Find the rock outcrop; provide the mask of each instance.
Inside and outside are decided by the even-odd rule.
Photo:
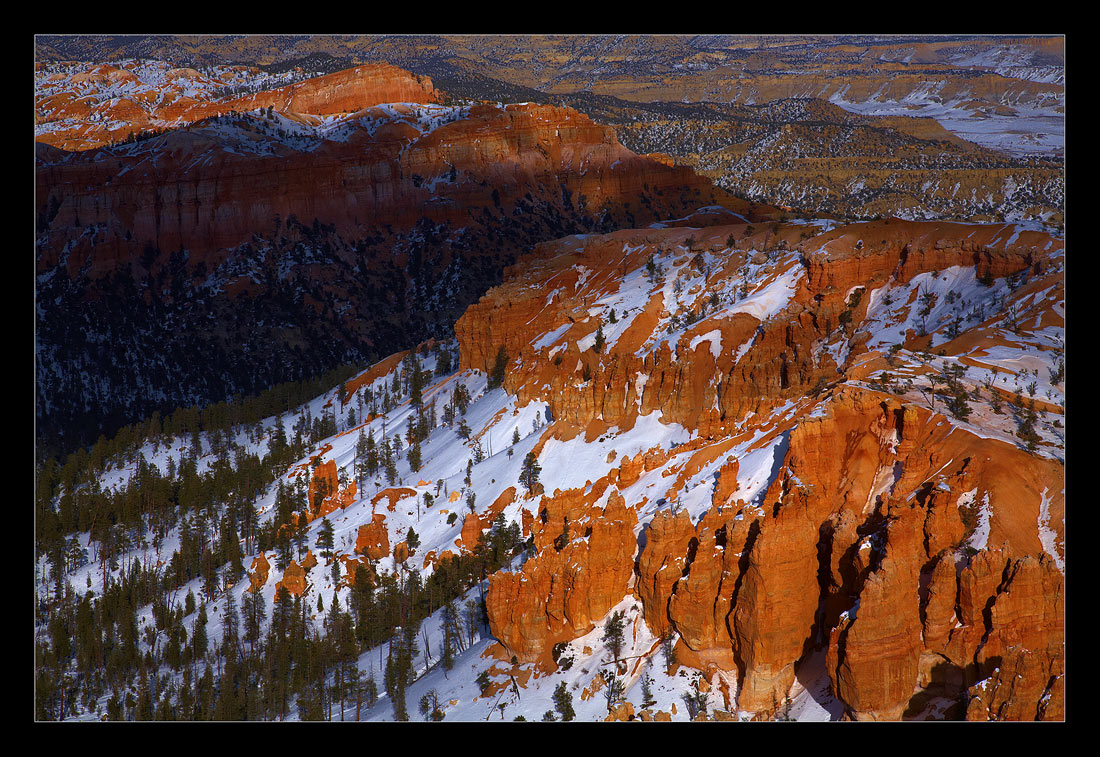
[[[554,643],[570,640],[590,630],[626,593],[632,576],[636,546],[633,530],[637,522],[636,512],[626,506],[616,490],[611,490],[605,507],[591,506],[585,516],[570,521],[570,537],[542,550],[524,564],[522,571],[516,573],[500,572],[491,575],[486,601],[491,631],[520,661],[553,663],[550,657]]]
[[[389,538],[384,515],[380,513],[375,513],[371,522],[360,527],[358,531],[355,549],[357,553],[364,554],[372,560],[379,560],[390,554]]]
[[[266,584],[270,569],[270,564],[265,555],[261,553],[258,557],[254,558],[248,575],[250,583],[248,591],[254,593],[258,591]]]
[[[209,76],[192,69],[163,70],[167,65],[149,61],[116,66],[103,64],[88,67],[88,71],[41,82],[36,96],[36,141],[71,151],[82,151],[114,144],[145,132],[176,128],[222,115],[271,109],[291,121],[308,124],[318,117],[347,114],[384,103],[434,103],[440,99],[430,80],[388,64],[368,64],[284,86],[277,86],[242,97],[224,96],[223,92],[242,85],[241,79],[253,78],[260,87],[263,81],[258,71],[239,66]]]
[[[301,596],[308,587],[307,573],[318,563],[311,550],[300,564],[296,560],[292,560],[287,566],[282,578],[276,585],[276,589],[285,588],[292,596]]]
[[[1043,274],[1059,254],[1060,243],[1035,230],[892,221],[838,228],[807,240],[792,236],[799,228],[775,223],[770,233],[786,246],[804,249],[799,258],[737,253],[746,228],[660,229],[544,244],[456,323],[462,366],[487,372],[501,345],[511,358],[504,386],[520,400],[546,402],[554,421],[541,438],[594,440],[617,428],[625,432],[650,413],[693,430],[692,440],[676,449],[605,455],[609,474],[581,489],[556,492],[522,520],[539,553],[518,573],[493,576],[489,613],[495,636],[528,661],[591,627],[565,610],[576,570],[575,535],[595,500],[661,468],[665,501],[675,502],[708,470],[710,508],[699,517],[658,509],[644,527],[634,586],[651,633],[674,632],[681,664],[737,672],[737,707],[767,717],[776,713],[794,684],[796,667],[811,654],[823,654],[832,690],[853,720],[898,720],[946,710],[958,717],[1056,717],[1063,705],[1059,605],[1047,603],[1033,586],[1060,597],[1061,573],[1048,550],[1062,527],[1049,513],[1065,511],[1061,463],[1033,455],[1002,437],[980,435],[929,408],[861,385],[877,357],[859,352],[866,337],[844,325],[868,318],[869,300],[852,292],[902,286],[931,271],[968,268],[984,278],[1039,276],[1024,292],[1050,292],[1057,278]],[[698,322],[671,339],[654,339],[671,328],[666,297],[683,295],[654,281],[647,302],[596,351],[594,333],[610,327],[606,306],[628,275],[671,246],[690,303],[694,296]],[[763,266],[755,292],[786,280],[785,297],[766,319],[751,307],[709,318],[697,305],[747,266]],[[741,500],[740,462],[729,451],[744,448],[746,427],[779,449],[767,487],[750,504]],[[820,345],[839,336],[854,357],[832,360]],[[780,421],[758,423],[745,418],[764,417],[786,402],[796,406]],[[701,252],[724,247],[728,267],[716,271]],[[1006,594],[1007,569],[1019,562],[1020,588]],[[1010,687],[1002,660],[1023,677]],[[1044,522],[1054,530],[1040,544]],[[1021,641],[1024,626],[1039,631]],[[698,266],[702,279],[683,275]]]
[[[614,131],[571,109],[532,104],[441,105],[432,102],[434,90],[425,79],[404,75],[419,96],[383,79],[377,91],[359,87],[366,77],[351,71],[248,97],[239,107],[260,108],[182,124],[142,141],[70,152],[41,142],[36,145],[36,252],[40,299],[58,302],[39,322],[41,394],[39,425],[45,432],[95,436],[82,395],[69,401],[94,373],[111,387],[97,416],[146,416],[157,410],[255,393],[273,384],[352,361],[368,361],[429,337],[498,280],[500,270],[537,241],[680,217],[700,206],[722,206],[753,219],[772,212],[733,197],[691,171],[632,153],[616,141]],[[205,345],[206,361],[183,360],[189,334],[207,328],[199,314],[215,313],[225,332]],[[121,376],[113,349],[165,353],[168,369],[153,371],[140,364]],[[418,311],[418,290],[446,305],[432,321]],[[53,312],[86,312],[90,320],[77,332],[65,315]],[[204,396],[186,395],[180,387],[208,387]],[[303,114],[278,110],[295,106],[318,112]],[[403,98],[378,105],[378,97]]]

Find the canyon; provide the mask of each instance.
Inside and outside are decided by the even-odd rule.
[[[36,542],[36,717],[42,719],[247,719],[408,720],[417,701],[424,720],[799,721],[1066,721],[1066,459],[1064,162],[1054,140],[974,143],[931,116],[932,104],[1000,118],[1063,107],[1064,40],[1047,38],[569,37],[418,37],[36,38]],[[341,373],[304,401],[285,399],[272,386],[342,365]],[[149,413],[192,404],[168,423]]]
[[[682,217],[698,206],[722,206],[748,217],[768,218],[775,210],[734,198],[690,170],[622,148],[611,130],[572,110],[548,106],[487,104],[441,105],[430,80],[384,65],[362,67],[240,97],[216,96],[235,68],[214,79],[199,72],[135,64],[37,74],[44,79],[36,157],[36,263],[38,300],[55,304],[38,314],[38,420],[43,439],[64,449],[154,412],[230,398],[361,360],[374,360],[448,329],[453,321],[525,247],[547,238]],[[121,129],[107,130],[120,108],[142,111]],[[209,356],[202,372],[182,356],[198,348]],[[132,138],[146,123],[167,129]],[[95,392],[94,409],[79,395]]]

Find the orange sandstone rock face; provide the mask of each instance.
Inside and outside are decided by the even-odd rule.
[[[1018,607],[1003,597],[1007,562],[997,549],[1043,562],[1051,593],[1058,595],[1061,575],[1037,538],[1041,507],[1064,513],[1061,464],[961,429],[941,415],[877,392],[845,384],[771,431],[784,437],[769,490],[752,506],[736,500],[739,461],[727,458],[714,477],[710,509],[698,523],[660,511],[646,526],[635,586],[652,632],[674,629],[685,664],[736,671],[740,680],[737,706],[768,717],[788,695],[798,661],[823,645],[832,687],[852,719],[914,717],[936,696],[959,703],[977,679],[998,685],[1010,704],[987,697],[968,714],[996,712],[1057,714],[1061,705],[1061,644],[1054,610],[1020,589]],[[675,344],[653,347],[636,326],[647,317],[650,330],[666,317],[655,294],[633,323],[598,355],[575,344],[595,330],[592,308],[653,246],[679,243],[688,231],[654,230],[543,245],[456,324],[463,366],[486,371],[500,344],[520,358],[512,363],[504,385],[523,400],[547,401],[555,422],[541,438],[593,437],[632,426],[638,415],[655,411],[696,431],[698,437],[677,450],[688,455],[670,469],[668,449],[605,458],[609,473],[586,488],[555,493],[522,519],[540,554],[520,574],[495,577],[492,614],[504,646],[535,658],[554,642],[585,631],[584,624],[563,625],[560,594],[572,568],[566,557],[593,504],[610,486],[629,487],[647,472],[664,467],[670,501],[705,467],[723,459],[738,442],[733,420],[755,411],[763,420],[781,399],[809,395],[809,386],[840,368],[825,358],[811,360],[812,344],[832,332],[854,285],[870,288],[908,279],[932,267],[969,266],[997,277],[1036,267],[1061,243],[1039,234],[998,235],[999,227],[889,222],[835,230],[805,243],[815,248],[783,314],[766,324],[742,312],[717,329],[717,318],[694,325]],[[1037,630],[1027,644],[1050,640],[1029,680],[1044,682],[1005,688],[1006,672],[990,659],[1015,660],[997,644],[1003,632],[1017,650],[1015,617],[1030,617]],[[981,550],[970,559],[964,551],[987,504]],[[716,332],[723,338],[718,358],[691,341]],[[541,350],[530,345],[549,331],[563,335]],[[991,626],[989,610],[999,601],[1005,613]],[[739,343],[747,345],[740,363],[728,356]],[[1048,520],[1057,537],[1061,527],[1057,516]],[[883,241],[857,246],[861,237]]]
[[[316,466],[310,479],[308,494],[310,508],[307,514],[307,523],[327,516],[339,509],[346,508],[356,500],[357,494],[357,485],[356,481],[351,481],[346,488],[341,489],[335,461],[329,460]]]
[[[632,703],[628,702],[623,702],[613,708],[611,712],[604,718],[604,722],[624,722],[633,721],[635,717],[634,707]]]
[[[261,553],[258,557],[254,558],[249,573],[250,586],[248,590],[252,593],[258,591],[266,584],[270,569],[270,565],[265,555]]]
[[[708,511],[696,527],[696,537],[687,575],[677,583],[669,603],[669,615],[680,635],[680,640],[693,654],[694,659],[703,665],[731,669],[735,666],[729,620],[735,589],[741,579],[740,558],[749,530],[738,528],[737,516],[745,517],[739,508],[719,508]]]
[[[309,322],[331,334],[342,346],[306,348],[303,365],[345,349],[362,354],[399,347],[400,334],[425,328],[403,318],[391,298],[412,298],[387,282],[422,266],[426,276],[458,276],[448,308],[456,311],[482,291],[486,278],[471,271],[496,271],[534,239],[555,237],[561,229],[647,223],[680,216],[698,206],[720,205],[752,218],[751,208],[688,169],[636,155],[617,142],[614,131],[571,109],[529,104],[458,106],[432,105],[429,83],[406,74],[425,94],[419,98],[386,83],[381,90],[403,100],[382,104],[358,90],[365,83],[351,73],[275,95],[243,98],[240,107],[279,109],[279,115],[237,114],[206,121],[174,123],[164,133],[136,143],[69,152],[42,142],[36,143],[37,271],[44,276],[62,266],[88,302],[102,302],[115,270],[130,270],[140,287],[170,270],[187,288],[212,278],[218,286],[202,287],[203,306],[219,311],[230,332],[216,347],[224,360],[248,359],[239,346],[256,335],[272,350],[300,347],[302,328],[271,329],[252,335],[235,315],[287,287],[300,274],[316,294],[295,301],[290,319]],[[419,226],[430,224],[441,248],[417,263]],[[179,312],[179,297],[150,284],[145,305],[164,304],[168,312]],[[149,318],[137,301],[117,316],[128,321]],[[304,263],[291,252],[298,244],[324,251]],[[313,133],[308,137],[286,137],[284,118]],[[282,112],[283,108],[308,107],[317,113]],[[178,392],[178,384],[166,379],[165,393]],[[349,266],[347,261],[361,253],[363,265]],[[277,380],[257,373],[251,381]],[[173,325],[157,323],[170,337]]]
[[[679,512],[675,517],[666,511],[660,511],[649,523],[645,532],[646,543],[639,558],[637,591],[643,603],[645,621],[656,634],[662,634],[670,625],[668,608],[673,589],[683,574],[690,542],[695,538],[695,530],[686,511]]]
[[[306,570],[293,559],[285,570],[282,579],[276,584],[277,588],[286,588],[289,593],[295,596],[301,596],[307,587]]]
[[[456,543],[463,551],[472,552],[476,546],[482,533],[491,527],[495,519],[510,504],[514,501],[516,493],[516,487],[512,486],[502,492],[490,507],[482,513],[468,513],[465,517],[460,537]]]
[[[991,604],[987,600],[989,618],[983,619],[988,635],[981,641],[973,656],[978,672],[978,680],[968,688],[970,699],[966,711],[967,720],[1064,720],[1065,675],[1064,666],[1064,580],[1050,556],[1016,558],[1008,557],[1003,577]]]
[[[368,581],[373,587],[376,583],[376,576],[370,563],[356,557],[338,554],[335,558],[343,563],[344,567],[342,571],[342,581],[345,586],[355,586],[358,569],[361,567],[366,568]]]
[[[160,158],[150,162],[144,152],[132,156],[121,148],[100,148],[67,155],[40,144],[36,176],[43,214],[50,212],[52,235],[41,263],[52,265],[77,223],[128,229],[95,246],[73,241],[71,272],[88,263],[92,277],[110,272],[118,262],[139,259],[147,242],[164,250],[189,249],[193,265],[202,260],[210,267],[223,261],[232,249],[273,228],[273,218],[317,218],[345,238],[354,240],[388,227],[395,233],[413,228],[425,216],[437,224],[468,225],[470,208],[507,209],[527,201],[528,185],[562,185],[575,196],[584,195],[592,212],[606,203],[616,206],[646,192],[668,191],[670,201],[684,193],[699,193],[698,203],[727,204],[747,213],[747,204],[719,192],[688,168],[672,167],[633,154],[617,143],[613,132],[573,110],[530,104],[476,107],[422,135],[411,109],[352,108],[355,116],[390,121],[371,133],[352,121],[353,139],[324,141],[316,150],[300,151],[275,142],[269,151],[249,154],[223,149],[217,132],[207,134],[200,122],[141,143]],[[561,202],[557,189],[545,202]],[[269,102],[256,100],[254,107],[267,107]],[[466,180],[450,180],[452,170]],[[160,201],[145,202],[151,191]]]
[[[586,518],[574,521],[574,537],[559,549],[552,546],[528,561],[519,573],[499,572],[491,576],[486,603],[492,634],[523,662],[547,661],[555,643],[572,639],[588,631],[625,595],[632,573],[636,547],[633,530],[638,518],[633,510],[626,507],[621,496],[613,489],[604,508],[593,507]]]
[[[1003,674],[991,660],[1011,657],[1002,648],[1018,649],[1025,634],[1033,658],[1045,660],[1028,673],[1034,684],[1017,684],[1011,704],[991,700],[996,711],[1016,715],[1045,701],[1045,717],[1058,714],[1061,680],[1061,575],[1051,558],[1029,556],[1018,562],[981,550],[956,578],[956,555],[970,534],[955,502],[968,493],[997,503],[989,523],[990,541],[1024,553],[1042,551],[1034,541],[1041,491],[1061,489],[1059,467],[1000,442],[957,432],[924,408],[902,405],[870,392],[845,388],[827,401],[824,413],[802,419],[793,429],[776,479],[764,498],[765,517],[744,519],[753,512],[741,503],[725,511],[715,506],[694,529],[685,517],[658,513],[646,528],[646,543],[638,562],[638,589],[647,623],[657,634],[672,623],[692,664],[736,669],[741,677],[738,708],[773,713],[794,681],[794,666],[824,632],[832,686],[853,719],[895,720],[917,711],[931,692],[958,701],[975,675],[992,687]],[[1020,588],[1006,592],[1009,566],[1016,566]],[[999,604],[1005,609],[995,616],[984,611]]]
[[[301,566],[305,571],[309,571],[319,563],[316,558],[310,550],[302,561]]]
[[[514,359],[504,385],[524,402],[535,399],[547,402],[554,420],[573,429],[632,428],[637,416],[660,410],[663,420],[701,430],[751,411],[762,414],[782,400],[805,397],[819,382],[834,380],[836,367],[828,356],[813,357],[813,345],[833,332],[853,287],[873,288],[891,281],[904,283],[919,273],[955,265],[974,266],[979,273],[1002,276],[1040,265],[1062,244],[1039,232],[1021,232],[1012,239],[998,227],[892,221],[850,225],[799,242],[803,226],[774,224],[776,236],[804,250],[804,264],[784,257],[771,276],[801,271],[784,316],[763,322],[746,311],[700,322],[674,344],[646,345],[668,318],[662,292],[656,291],[615,343],[599,354],[579,350],[577,342],[597,329],[597,319],[589,316],[599,300],[616,290],[623,275],[644,265],[646,257],[658,249],[686,244],[688,236],[703,237],[702,245],[721,247],[746,226],[707,229],[657,229],[621,232],[578,240],[574,237],[540,245],[521,263],[509,270],[509,282],[490,291],[454,325],[461,350],[460,367],[488,371],[501,345]],[[735,278],[740,268],[733,264],[709,276],[707,289],[720,289],[722,280]],[[534,349],[540,335],[565,327],[567,331],[551,346]],[[718,332],[722,346],[716,358],[699,338]],[[866,312],[869,298],[863,298],[854,318]],[[857,247],[863,237],[883,240]],[[695,309],[706,299],[706,291],[699,291]],[[738,346],[744,346],[744,354],[734,363]]]
[[[811,637],[819,601],[818,592],[811,590],[817,583],[816,547],[819,537],[806,503],[799,503],[779,511],[778,515],[765,520],[752,546],[731,622],[742,679],[738,702],[739,707],[755,711],[768,709],[780,703],[794,681],[794,662],[801,657],[806,640]]]
[[[388,555],[390,551],[388,533],[385,523],[385,516],[377,512],[370,523],[360,526],[357,537],[355,551],[366,555],[372,560],[378,560]]]
[[[383,500],[387,501],[386,509],[390,512],[394,512],[397,502],[407,497],[413,497],[417,496],[417,492],[413,489],[407,488],[387,488],[378,492],[371,500],[372,507],[374,507]]]
[[[118,142],[141,130],[181,126],[219,115],[271,108],[295,120],[310,123],[310,116],[326,116],[353,112],[383,103],[432,103],[439,99],[430,79],[416,75],[387,64],[368,64],[238,98],[217,98],[216,91],[224,84],[192,69],[173,69],[159,79],[151,77],[144,70],[132,71],[124,67],[99,65],[87,72],[44,85],[36,97],[36,111],[47,114],[36,119],[37,124],[75,120],[79,125],[42,131],[36,141],[70,150],[85,150]],[[132,93],[128,97],[105,91],[108,86],[126,81]],[[188,89],[199,93],[197,98],[182,95]],[[72,94],[81,84],[84,92],[76,99]]]
[[[444,550],[438,555],[433,551],[429,551],[425,556],[423,563],[423,569],[433,568],[450,561],[455,558],[455,554],[449,550]]]
[[[922,643],[918,588],[923,551],[920,547],[922,514],[914,507],[888,524],[886,553],[876,570],[867,577],[860,593],[858,607],[834,630],[830,645],[830,673],[835,675],[834,688],[856,719],[899,720],[910,700],[917,680]]]
[[[343,398],[343,402],[349,402],[358,390],[365,386],[371,385],[378,379],[392,372],[409,353],[407,350],[395,353],[372,365],[369,369],[349,380],[345,384],[346,393]]]
[[[317,466],[314,470],[312,478],[310,479],[308,496],[312,511],[319,511],[322,507],[322,502],[337,492],[339,487],[337,475],[337,467],[335,461],[329,460]]]

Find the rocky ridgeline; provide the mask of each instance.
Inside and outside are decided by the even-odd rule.
[[[290,115],[292,120],[310,123],[311,118],[344,114],[382,103],[435,103],[440,99],[430,80],[387,64],[368,64],[290,84],[256,69],[238,66],[219,66],[204,73],[192,68],[175,68],[160,62],[132,61],[127,65],[36,64],[36,141],[70,151],[82,151],[115,144],[146,133],[180,128],[205,119],[269,108]]]
[[[54,265],[64,249],[71,272],[90,264],[92,276],[113,270],[119,262],[137,258],[150,246],[163,251],[183,247],[212,266],[223,262],[230,250],[293,216],[308,224],[315,218],[349,239],[413,227],[422,219],[455,227],[485,222],[481,213],[498,216],[535,197],[554,204],[563,215],[593,216],[608,206],[633,202],[637,220],[656,220],[654,209],[683,210],[685,193],[700,204],[720,201],[721,195],[688,168],[677,168],[631,153],[616,142],[613,131],[572,110],[534,105],[479,105],[454,113],[454,119],[433,129],[421,121],[437,111],[398,106],[372,109],[367,101],[356,114],[372,124],[354,131],[346,140],[323,140],[313,150],[274,149],[265,154],[222,139],[215,129],[198,126],[151,139],[139,149],[119,147],[64,154],[41,152],[36,177],[38,202],[46,233],[40,239],[40,268]],[[749,203],[730,198],[725,201],[739,211]],[[94,242],[86,240],[88,228],[101,230]],[[645,194],[654,211],[638,201]],[[252,134],[239,138],[247,146]],[[555,187],[549,198],[545,186]]]
[[[109,429],[98,425],[104,417],[124,421],[159,410],[249,393],[350,361],[369,361],[447,330],[464,308],[500,277],[500,268],[537,242],[580,231],[602,231],[683,216],[700,205],[722,205],[756,219],[776,212],[733,198],[690,170],[632,153],[616,141],[613,131],[570,109],[539,105],[440,104],[431,80],[379,63],[225,100],[189,85],[161,113],[153,96],[202,74],[163,75],[133,96],[142,117],[175,124],[169,131],[139,141],[95,147],[107,137],[98,126],[123,116],[102,114],[79,97],[61,104],[56,93],[39,105],[52,118],[72,118],[82,126],[58,144],[88,148],[74,151],[49,144],[59,132],[40,132],[36,149],[38,297],[57,303],[40,317],[40,427],[49,437],[64,433],[88,440]],[[69,70],[67,82],[77,93],[87,86],[103,98],[96,107],[116,107],[122,100],[105,98],[126,68],[98,66]],[[217,315],[219,338],[203,347],[214,369],[198,374],[187,366],[188,334],[208,330],[207,314]],[[94,418],[74,395],[90,375],[100,387]],[[164,370],[130,356],[154,350],[166,358]],[[122,363],[138,366],[133,380],[116,370]],[[97,340],[114,346],[106,352],[89,346]],[[88,316],[90,323],[75,324],[73,311]]]
[[[302,60],[321,52],[357,60],[383,60],[433,76],[442,71],[486,76],[557,94],[585,91],[642,102],[667,101],[760,103],[790,97],[842,97],[854,103],[873,99],[902,101],[933,94],[944,101],[959,99],[982,105],[1024,105],[1055,100],[1064,92],[1065,43],[1063,36],[1018,36],[960,35],[956,36],[720,35],[422,35],[240,36],[229,40],[222,36],[154,37],[139,35],[122,38],[41,35],[35,39],[38,60],[106,60],[142,56],[184,61],[249,60],[264,64]]]
[[[638,152],[662,151],[714,180],[716,184],[751,200],[797,209],[813,215],[825,214],[853,218],[892,216],[915,219],[965,219],[977,221],[1031,219],[1059,222],[1064,212],[1064,165],[1056,158],[1021,159],[973,144],[952,134],[932,118],[856,115],[822,99],[782,99],[758,106],[715,106],[698,113],[661,113],[657,103],[609,113],[604,121],[615,126],[620,140]]]
[[[853,720],[892,720],[919,715],[931,707],[968,719],[1061,719],[1064,711],[1062,558],[1042,544],[1043,508],[1058,535],[1064,510],[1063,465],[1047,451],[1037,455],[914,401],[914,393],[874,390],[862,383],[871,365],[884,364],[882,351],[867,351],[861,327],[870,296],[853,308],[852,291],[893,287],[955,266],[992,279],[1025,275],[1046,292],[1059,278],[1060,241],[1036,230],[1007,234],[1004,227],[892,221],[827,229],[794,225],[652,230],[561,240],[543,245],[456,323],[462,366],[490,372],[502,345],[510,358],[504,386],[520,400],[548,403],[554,422],[543,431],[536,452],[555,440],[612,438],[652,412],[691,431],[688,444],[607,461],[604,476],[579,489],[531,495],[525,502],[523,527],[538,551],[518,572],[492,575],[486,604],[501,653],[554,669],[552,647],[586,633],[628,593],[636,595],[652,634],[675,633],[678,662],[705,672],[734,671],[737,709],[770,718],[787,698],[800,663],[824,653],[831,690]],[[745,502],[744,461],[731,451],[763,448],[776,443],[774,465],[760,494]],[[642,294],[612,322],[609,311],[653,261],[664,269],[640,286]],[[699,484],[709,495],[705,509],[676,509]],[[946,345],[944,361],[975,354],[957,337]],[[924,348],[912,332],[898,354],[903,362]],[[671,317],[678,308],[693,309],[697,319],[685,328]],[[637,481],[665,481],[642,496]],[[1057,312],[1056,296],[1037,306]],[[992,321],[973,332],[998,332]]]

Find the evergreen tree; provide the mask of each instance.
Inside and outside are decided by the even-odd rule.
[[[440,699],[436,690],[432,689],[425,694],[420,701],[419,708],[421,714],[425,716],[427,720],[436,722],[444,720],[444,714],[440,705]]]
[[[1025,442],[1025,448],[1029,452],[1035,452],[1041,439],[1034,426],[1038,418],[1037,414],[1034,409],[1034,401],[1029,399],[1027,405],[1022,407],[1022,413],[1017,432],[1017,436]]]
[[[608,670],[604,670],[602,674],[606,683],[604,691],[608,712],[610,713],[622,698],[625,691],[625,687],[621,680],[612,672]]]
[[[505,346],[502,344],[498,350],[488,382],[488,389],[492,390],[501,386],[503,382],[509,360],[509,356]]]
[[[442,346],[437,353],[437,359],[435,371],[437,375],[442,376],[448,374],[453,370],[452,365],[452,358],[450,350]]]
[[[674,633],[671,627],[665,629],[660,638],[661,649],[665,661],[666,671],[671,671],[675,660],[674,638]]]
[[[605,630],[602,640],[612,654],[612,660],[619,660],[624,642],[624,634],[623,613],[617,610],[608,620],[605,626]]]
[[[228,590],[225,595],[226,600],[223,618],[223,637],[222,654],[226,659],[235,658],[238,652],[239,630],[239,617],[235,598],[232,590]]]
[[[364,460],[367,476],[372,476],[377,472],[379,465],[378,449],[373,436],[373,429],[371,429],[364,444]]]
[[[192,660],[196,661],[203,658],[206,654],[208,642],[208,638],[206,628],[207,618],[206,606],[204,602],[200,607],[198,616],[192,629]]]
[[[413,357],[410,369],[406,372],[409,376],[410,400],[410,406],[415,410],[419,411],[423,406],[422,391],[424,378],[418,361]]]
[[[453,668],[454,660],[454,648],[457,643],[461,643],[461,632],[457,610],[453,598],[449,598],[444,605],[442,618],[443,622],[443,634],[442,657],[441,662],[445,671],[449,671]]]
[[[318,530],[318,535],[316,544],[319,550],[319,554],[323,557],[327,558],[333,556],[334,542],[334,528],[326,516]]]
[[[390,640],[390,653],[386,664],[385,679],[387,692],[393,702],[395,720],[408,721],[408,715],[405,699],[406,688],[411,681],[413,659],[418,652],[416,645],[416,629],[411,626],[395,628]]]
[[[261,635],[266,617],[266,608],[262,592],[247,592],[244,601],[244,617],[245,637],[253,651]]]
[[[530,451],[525,457],[519,478],[519,482],[523,485],[529,494],[534,490],[539,481],[539,476],[541,472],[541,467],[534,452]]]
[[[647,669],[642,679],[642,699],[641,706],[644,708],[648,708],[656,704],[656,700],[652,697],[652,680]]]
[[[707,712],[707,698],[705,693],[701,690],[699,676],[697,673],[693,678],[690,688],[683,696],[683,700],[687,708],[689,717],[692,721],[701,714],[705,716]]]
[[[554,705],[562,721],[572,721],[575,717],[575,713],[572,704],[572,694],[568,690],[564,681],[562,681],[555,690],[553,696]]]

